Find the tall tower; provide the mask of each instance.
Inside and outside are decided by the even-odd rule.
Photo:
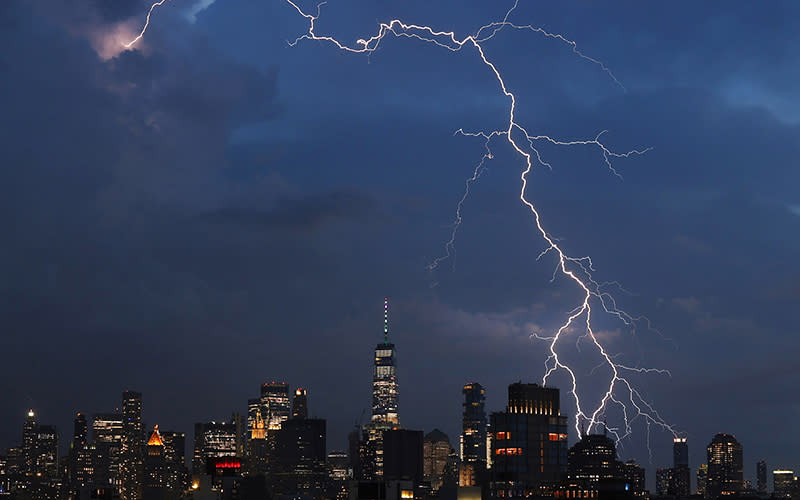
[[[478,477],[486,467],[487,445],[487,418],[485,410],[485,390],[479,383],[471,383],[464,386],[462,392],[464,396],[462,423],[462,433],[460,439],[460,456],[462,463],[459,485],[464,486],[475,486]]]
[[[35,475],[36,449],[36,437],[38,426],[34,410],[30,409],[27,414],[27,417],[23,425],[22,447],[23,463],[22,472],[26,475]]]
[[[383,432],[399,426],[398,403],[398,387],[395,360],[395,346],[389,340],[388,298],[384,298],[384,316],[383,341],[376,346],[374,358],[372,412],[371,421],[363,426],[363,438],[359,463],[362,479],[369,480],[377,480],[383,477],[384,469]]]
[[[122,435],[120,457],[120,497],[124,500],[139,500],[142,496],[142,487],[144,439],[142,419],[142,393],[128,390],[122,394],[122,414],[123,418],[122,427]]]
[[[158,429],[158,425],[156,425],[146,445],[146,454],[144,458],[143,491],[141,499],[146,500],[163,500],[165,493],[167,481],[167,472],[164,443]]]
[[[691,475],[688,460],[688,449],[687,438],[683,437],[677,437],[673,439],[673,467],[672,478],[669,490],[669,495],[680,496],[688,496],[690,493],[690,479]]]
[[[389,342],[388,298],[384,298],[384,340],[375,347],[375,362],[373,376],[372,422],[399,425],[398,406],[398,390],[397,375],[395,363],[395,345]]]

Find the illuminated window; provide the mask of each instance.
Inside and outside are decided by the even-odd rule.
[[[401,490],[401,499],[414,499],[413,490]]]

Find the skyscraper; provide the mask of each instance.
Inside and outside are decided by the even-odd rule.
[[[293,494],[300,495],[304,494],[314,498],[321,498],[324,493],[327,479],[326,458],[326,421],[322,419],[291,419],[282,423],[281,428],[275,432],[275,461],[270,466],[274,491],[276,495]]]
[[[90,476],[90,483],[99,487],[119,484],[120,455],[122,443],[123,425],[123,415],[118,413],[99,413],[93,415],[92,430],[93,441],[89,450],[89,467],[86,475]]]
[[[399,426],[398,403],[398,388],[395,361],[395,345],[389,342],[388,309],[388,297],[384,301],[384,341],[376,345],[374,358],[372,412],[371,421],[363,426],[363,437],[359,462],[362,480],[376,480],[383,477],[384,460],[383,445],[383,432]]]
[[[430,483],[432,490],[437,491],[443,482],[443,476],[447,463],[452,451],[448,436],[438,429],[434,429],[424,437],[423,446],[423,472],[425,481]]]
[[[715,498],[721,495],[727,495],[737,493],[743,489],[743,456],[742,447],[734,436],[722,433],[718,433],[707,447],[708,473],[706,488],[707,498]]]
[[[166,491],[166,498],[171,499],[175,499],[180,498],[188,486],[188,470],[186,466],[185,455],[185,446],[186,442],[185,433],[172,431],[159,431],[164,447],[164,455],[166,471],[165,481]]]
[[[760,495],[767,495],[767,466],[766,461],[762,460],[756,463],[757,483],[757,490]]]
[[[158,429],[158,425],[156,425],[147,442],[143,468],[143,487],[142,500],[164,500],[166,491],[167,477],[167,472],[164,443]]]
[[[266,420],[268,430],[276,430],[281,428],[281,423],[289,419],[290,413],[290,409],[289,388],[287,382],[273,382],[262,383],[261,390],[261,395],[262,415]],[[262,412],[266,406],[267,414]]]
[[[229,423],[209,422],[211,423],[196,423],[194,430],[194,447],[192,465],[192,474],[194,478],[208,474],[208,464],[210,459],[226,457],[235,457],[237,449],[236,425],[233,423]]]
[[[520,383],[511,384],[508,389],[508,404],[505,412],[493,412],[490,417],[493,436],[491,451],[493,463],[490,473],[491,494],[496,497],[520,497],[535,496],[550,491],[565,477],[567,470],[567,417],[560,414],[560,398],[558,389],[541,387],[536,384]]]
[[[21,471],[24,475],[31,476],[35,474],[36,450],[36,434],[38,426],[36,419],[36,415],[33,409],[30,409],[27,414],[27,417],[23,425],[22,446],[23,466]]]
[[[398,404],[398,391],[397,374],[395,362],[395,345],[389,342],[388,303],[388,298],[384,299],[384,337],[383,342],[378,344],[375,349],[375,362],[373,378],[372,422],[378,422],[399,425]]]
[[[668,490],[668,494],[675,496],[688,496],[690,493],[690,472],[688,458],[689,455],[688,450],[687,438],[683,437],[677,437],[673,439],[673,466],[670,484]]]
[[[464,385],[462,392],[464,397],[462,419],[462,432],[460,440],[460,458],[464,464],[472,464],[485,468],[486,456],[486,447],[487,439],[486,435],[487,419],[485,408],[485,389],[479,384],[474,382]]]
[[[292,418],[298,419],[308,419],[308,414],[307,391],[302,388],[298,388],[294,393],[292,405]]]
[[[122,413],[123,417],[122,439],[120,455],[120,496],[122,500],[139,500],[142,495],[142,487],[144,439],[142,417],[142,397],[141,393],[129,390],[122,393]]]

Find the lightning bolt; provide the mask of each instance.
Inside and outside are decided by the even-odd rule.
[[[521,185],[519,199],[532,215],[538,232],[545,243],[545,248],[539,255],[539,259],[553,253],[557,262],[553,278],[560,275],[575,285],[582,298],[554,334],[546,337],[533,334],[532,338],[546,342],[549,354],[546,360],[542,384],[546,385],[551,376],[559,370],[566,373],[571,382],[570,393],[576,404],[575,428],[580,436],[579,422],[588,421],[588,431],[601,424],[600,417],[610,405],[621,407],[623,426],[609,430],[619,441],[631,434],[633,421],[643,418],[648,428],[648,448],[650,425],[655,425],[677,435],[672,426],[667,423],[626,377],[626,373],[651,374],[670,374],[666,370],[628,366],[615,361],[598,338],[591,322],[596,310],[611,315],[635,331],[635,324],[647,318],[633,317],[620,308],[606,287],[616,282],[600,283],[593,276],[594,268],[590,257],[572,257],[559,245],[559,241],[545,229],[539,212],[533,202],[527,198],[528,177],[535,165],[552,168],[536,148],[538,143],[548,143],[555,146],[572,147],[579,146],[597,148],[612,175],[622,178],[612,164],[612,160],[645,154],[649,149],[617,153],[602,143],[603,130],[593,138],[582,140],[562,140],[543,135],[529,133],[516,119],[517,96],[508,89],[501,72],[485,53],[483,44],[504,29],[533,32],[566,44],[579,57],[599,67],[624,91],[622,84],[601,61],[583,54],[574,41],[536,26],[514,24],[509,19],[519,4],[517,0],[501,20],[484,25],[475,34],[459,39],[453,31],[441,31],[429,26],[406,23],[398,19],[380,23],[376,34],[356,41],[354,45],[344,44],[331,35],[317,34],[316,25],[324,2],[318,5],[315,13],[307,13],[293,0],[284,0],[308,21],[308,31],[289,43],[292,47],[304,40],[327,42],[344,52],[369,55],[377,50],[388,34],[398,38],[411,38],[455,53],[467,47],[474,49],[480,61],[494,76],[501,92],[509,102],[507,125],[503,130],[469,132],[459,129],[456,134],[483,139],[484,153],[466,182],[465,190],[458,204],[450,238],[445,245],[445,255],[434,260],[428,267],[431,271],[454,255],[456,234],[462,222],[461,211],[473,183],[477,181],[486,165],[494,157],[491,146],[495,140],[505,140],[524,162],[525,166],[520,175]],[[611,370],[611,378],[601,400],[593,407],[584,407],[579,396],[579,382],[574,369],[561,359],[560,346],[575,328],[583,331],[583,336],[601,356],[602,365]]]
[[[152,4],[147,14],[145,23],[140,32],[138,36],[137,36],[129,42],[122,45],[127,49],[129,49],[134,45],[143,37],[149,26],[152,14],[154,10],[158,7],[171,0],[160,0],[153,4]]]

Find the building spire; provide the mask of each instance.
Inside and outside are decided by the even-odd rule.
[[[388,336],[389,332],[388,321],[388,297],[385,297],[384,302],[384,344],[388,344]]]

